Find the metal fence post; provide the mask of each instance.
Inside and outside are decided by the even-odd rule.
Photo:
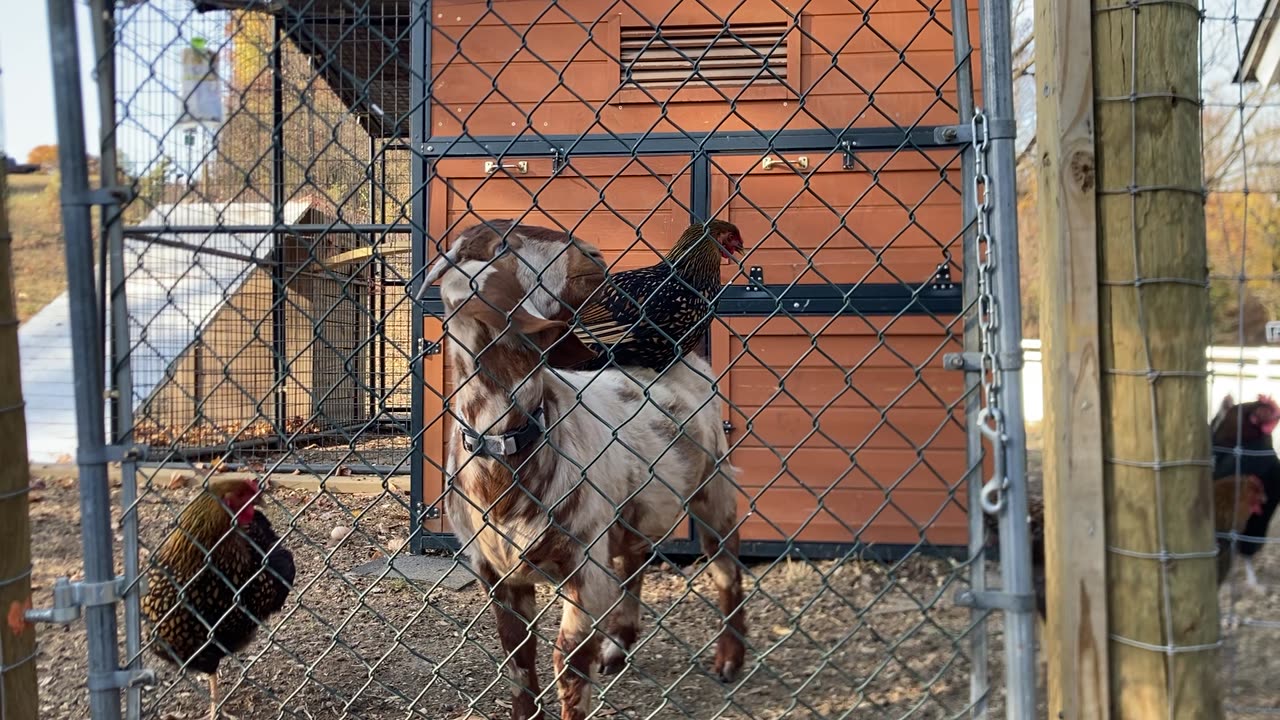
[[[90,206],[97,201],[89,190],[75,8],[73,0],[48,0],[48,14],[61,178],[62,221],[65,241],[76,408],[81,524],[84,553],[84,584],[103,591],[102,597],[114,596],[106,590],[115,588],[110,501],[107,472],[109,454],[104,435],[104,352],[96,300]],[[121,717],[118,671],[116,609],[113,600],[84,607],[88,652],[90,714],[94,720],[115,720]]]
[[[986,161],[990,179],[987,191],[991,199],[990,232],[995,243],[993,288],[1000,315],[997,330],[996,367],[1000,377],[1000,409],[1004,416],[1003,469],[1008,482],[999,519],[1001,577],[1004,591],[1016,597],[1032,597],[1034,593],[1031,570],[1030,535],[1027,519],[1026,444],[1022,399],[1021,322],[1017,225],[1015,118],[1012,77],[1012,31],[1011,8],[1008,0],[980,0],[983,94],[990,139]],[[1021,603],[1006,610],[1004,633],[1006,662],[1007,718],[1018,720],[1032,717],[1036,711],[1034,604]]]
[[[966,369],[965,377],[966,480],[969,527],[970,588],[976,593],[986,591],[986,530],[980,501],[983,449],[982,435],[979,429],[978,414],[981,408],[980,373],[975,369]],[[961,122],[967,122],[973,115],[972,45],[969,24],[969,5],[967,0],[952,0],[952,14],[954,55],[958,69],[956,74],[958,115]],[[970,679],[971,719],[983,720],[989,716],[990,670],[988,662],[990,641],[985,609],[975,607],[970,614],[975,624],[969,636],[972,665]],[[977,275],[978,261],[974,230],[975,218],[973,184],[967,181],[961,183],[961,204],[964,211],[964,235],[962,239],[962,276],[963,306],[967,309],[975,307],[977,300]],[[979,327],[973,312],[965,312],[964,350],[977,350],[979,343]],[[975,175],[972,145],[961,156],[961,178],[971,178]]]
[[[102,215],[102,236],[107,244],[109,289],[110,365],[111,442],[118,445],[131,445],[134,423],[130,333],[126,289],[122,207],[107,206]],[[116,145],[115,89],[116,85],[115,43],[116,31],[114,4],[101,0],[90,0],[98,89],[98,107],[100,127],[100,186],[114,186],[121,170]],[[132,670],[141,670],[141,622],[139,582],[139,529],[136,505],[138,498],[136,462],[126,457],[121,463],[122,545],[124,577],[127,586],[124,611],[126,667]],[[133,683],[126,691],[126,717],[135,720],[141,717],[141,687]]]

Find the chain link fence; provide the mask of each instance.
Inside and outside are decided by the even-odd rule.
[[[831,0],[554,3],[160,0],[97,8],[104,174],[114,174],[129,199],[106,201],[99,299],[80,288],[108,342],[108,448],[81,462],[120,463],[110,505],[122,549],[123,673],[103,677],[104,657],[89,660],[95,690],[126,690],[125,716],[353,717],[910,718],[1022,717],[1036,710],[1033,661],[1007,654],[1032,640],[1021,395],[1011,79],[1007,4],[886,0],[865,7]],[[647,337],[647,361],[574,371],[574,362],[623,337]],[[986,509],[1001,523],[1001,580],[989,579]],[[84,659],[71,634],[41,638],[50,656]],[[976,30],[994,17],[990,56],[979,62]],[[72,487],[52,481],[41,502],[72,499]],[[66,695],[51,716],[86,714]]]

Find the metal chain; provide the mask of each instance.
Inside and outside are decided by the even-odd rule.
[[[994,467],[992,477],[984,484],[980,497],[983,510],[990,514],[997,514],[1005,507],[1004,491],[1008,486],[1008,478],[1004,470],[1004,445],[1006,438],[1004,416],[999,406],[1000,376],[997,354],[997,334],[999,327],[999,308],[993,288],[997,254],[997,247],[989,229],[989,215],[991,210],[990,181],[986,167],[986,156],[990,141],[988,121],[982,109],[977,107],[971,123],[975,155],[974,190],[978,268],[978,287],[977,310],[979,329],[980,380],[982,392],[982,406],[978,416],[979,430],[987,439],[991,447]]]

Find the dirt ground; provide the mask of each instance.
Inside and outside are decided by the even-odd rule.
[[[968,717],[971,613],[954,605],[954,593],[965,586],[965,568],[942,558],[914,557],[895,565],[866,560],[754,564],[747,573],[750,630],[747,672],[734,686],[723,686],[707,675],[715,626],[714,593],[698,566],[653,565],[644,588],[644,634],[632,665],[619,678],[606,678],[598,717],[728,719]],[[475,582],[458,591],[410,582],[393,573],[379,580],[349,576],[350,570],[399,546],[408,535],[406,494],[326,495],[275,487],[266,505],[268,514],[296,556],[299,574],[289,603],[245,653],[224,661],[220,675],[227,711],[242,718],[506,718],[508,685],[497,669],[499,649],[485,595]],[[1280,615],[1271,592],[1280,577],[1280,554],[1263,551],[1256,560],[1263,588],[1247,588],[1240,562],[1219,598],[1224,618],[1223,683],[1231,719],[1274,717],[1280,698],[1273,679],[1280,670]],[[47,604],[54,577],[80,573],[78,501],[73,479],[35,475],[33,501],[36,605]],[[87,718],[83,626],[77,623],[66,628],[40,627],[39,676],[42,718]],[[207,717],[207,686],[202,676],[179,673],[147,653],[145,663],[159,672],[159,684],[144,693],[145,717],[170,720]],[[194,490],[153,489],[140,502],[144,562]],[[540,671],[544,685],[551,676],[550,645],[558,624],[559,608],[550,590],[542,592]],[[1003,717],[1000,619],[989,620],[992,717]],[[1028,459],[1033,491],[1039,491],[1039,457],[1034,450]],[[336,526],[353,529],[342,542],[331,539]],[[554,688],[545,695],[549,708],[555,709]]]
[[[724,686],[708,675],[715,618],[713,589],[695,566],[681,570],[668,565],[651,568],[643,594],[647,615],[633,665],[596,694],[603,706],[597,717],[636,718],[945,718],[963,714],[969,699],[969,611],[953,604],[966,569],[946,559],[918,557],[893,565],[872,561],[802,563],[793,561],[751,566],[747,575],[750,629],[747,671],[734,686]],[[266,510],[294,553],[298,568],[295,591],[285,609],[244,653],[223,663],[220,675],[227,711],[242,718],[424,718],[507,717],[508,686],[497,669],[499,649],[486,599],[475,582],[458,591],[413,584],[399,577],[353,578],[345,573],[403,541],[408,532],[405,496],[325,495],[274,487]],[[55,577],[79,575],[80,549],[76,489],[71,479],[37,478],[33,499],[36,605],[47,604]],[[39,678],[43,719],[87,718],[82,624],[64,628],[40,627]],[[170,719],[207,717],[207,686],[202,676],[181,674],[147,653],[146,665],[158,671],[159,684],[144,694],[145,717]],[[148,491],[140,503],[144,547],[155,547],[193,489]],[[553,638],[558,623],[559,603],[551,603],[539,626],[543,638]],[[542,680],[551,678],[549,641],[542,644],[539,653]],[[991,652],[993,684],[1002,685],[998,652]],[[341,543],[329,539],[338,524],[354,529]],[[991,620],[991,647],[1002,647],[998,619]],[[1002,715],[1000,689],[992,692],[992,707]],[[538,597],[543,606],[554,600],[549,590]],[[544,697],[555,708],[554,691]]]

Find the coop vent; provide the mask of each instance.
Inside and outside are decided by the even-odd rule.
[[[787,81],[787,57],[786,38],[790,25],[785,22],[735,25],[731,28],[719,25],[691,26],[655,29],[651,26],[622,28],[620,50],[624,83],[649,88],[676,88],[692,81],[719,85],[780,84]]]

